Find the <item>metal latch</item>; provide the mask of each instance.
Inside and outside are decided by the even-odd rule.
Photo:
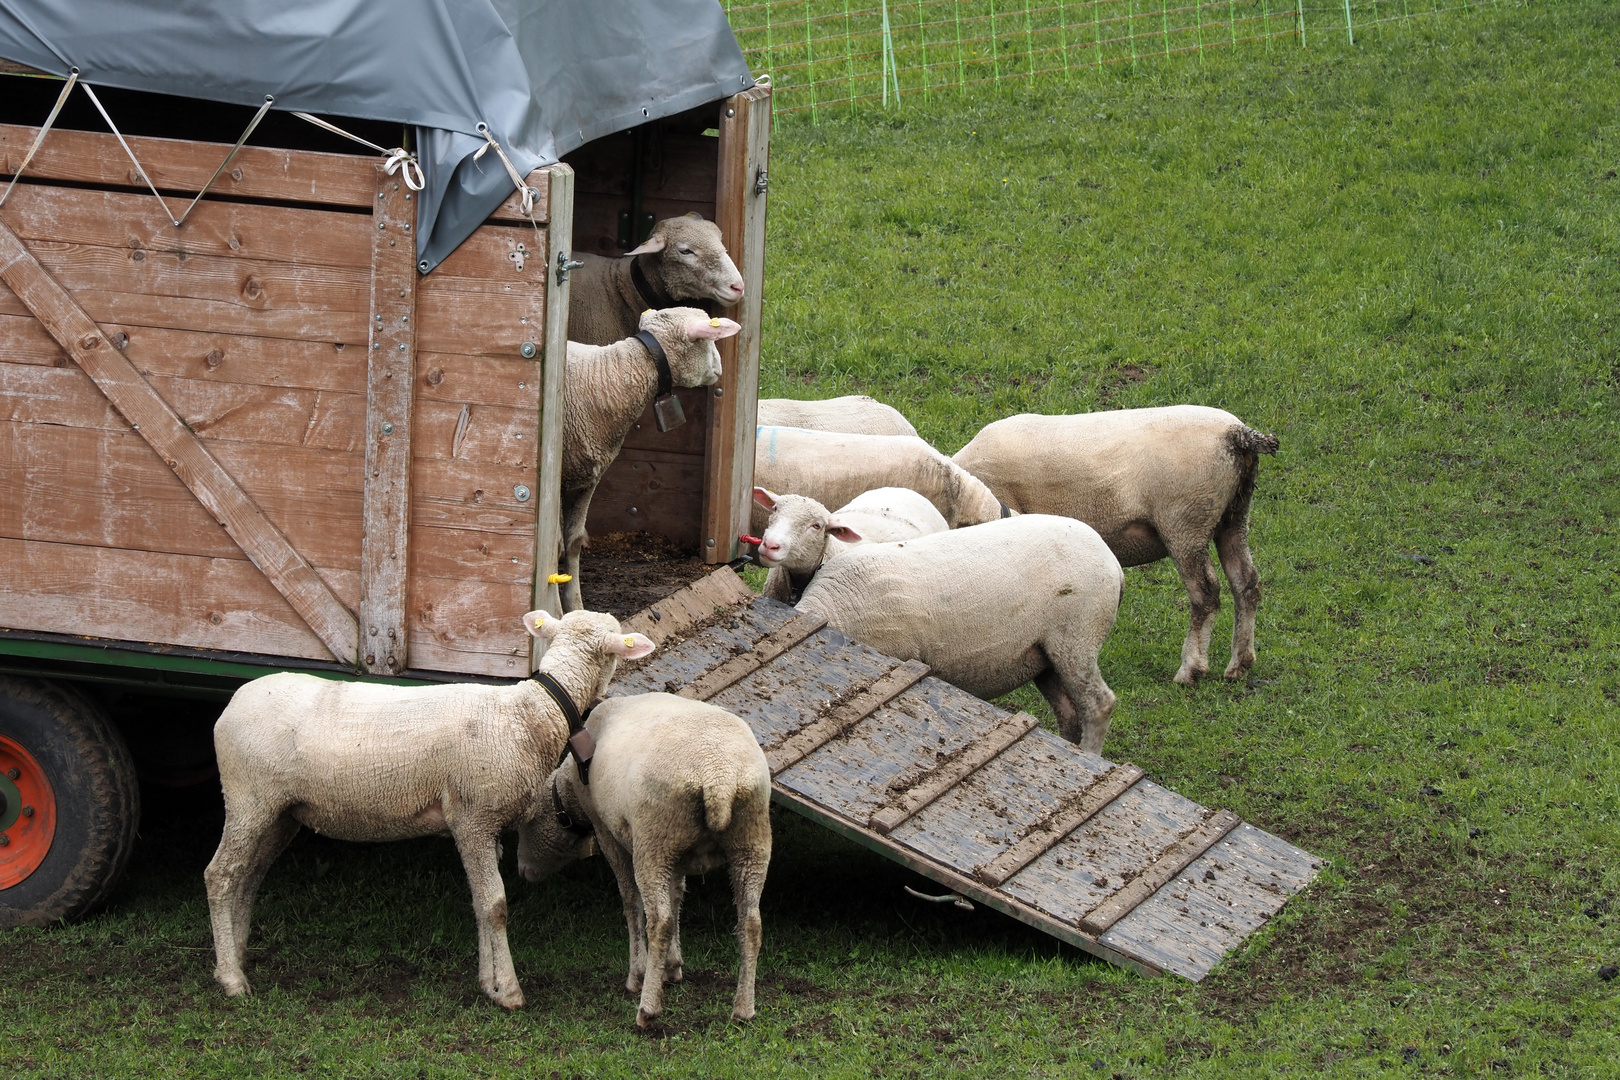
[[[514,251],[510,252],[508,257],[515,263],[516,269],[520,272],[524,270],[526,260],[528,253],[525,244],[519,242]]]
[[[757,196],[766,194],[768,187],[768,176],[766,168],[760,165],[756,170],[753,188],[754,194]]]
[[[559,286],[567,281],[572,270],[583,267],[584,263],[580,261],[570,260],[570,252],[559,252],[557,258],[556,279]]]

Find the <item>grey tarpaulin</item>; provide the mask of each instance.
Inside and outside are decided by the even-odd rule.
[[[754,84],[718,0],[0,0],[0,58],[62,76],[75,66],[89,84],[257,106],[274,94],[276,109],[415,125],[427,187],[420,207],[419,256],[430,270],[474,230],[513,188],[493,151],[476,162],[471,156],[486,143],[475,130],[484,121],[522,174],[551,162],[589,140],[731,95]]]

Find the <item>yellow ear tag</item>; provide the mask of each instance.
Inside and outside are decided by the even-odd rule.
[[[642,313],[642,317],[652,314],[654,309],[648,308]]]
[[[627,648],[633,648],[635,645],[635,640],[633,635],[626,635],[621,639]]]
[[[548,575],[547,581],[551,584],[558,584],[568,582],[572,580],[572,576],[568,574],[556,573]]]
[[[721,320],[717,317],[709,319],[709,326],[717,328],[721,326]]]

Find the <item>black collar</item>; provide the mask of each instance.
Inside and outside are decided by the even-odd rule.
[[[1012,516],[1012,510],[1004,503],[1000,503],[1000,518],[1005,519],[1010,518]]]
[[[570,733],[564,755],[572,753],[575,758],[582,783],[589,785],[589,770],[595,747],[594,737],[584,727],[584,718],[566,690],[549,673],[538,671],[531,676],[548,694],[563,712],[568,723]]]
[[[675,300],[664,295],[654,288],[642,269],[639,256],[633,256],[631,260],[631,274],[632,282],[638,293],[649,308],[658,310],[675,306]]]
[[[563,804],[554,775],[551,785],[551,792],[555,815],[558,825],[567,831],[582,839],[589,837],[594,834],[594,830],[588,821],[581,823],[575,822]]]
[[[672,373],[666,352],[653,334],[648,331],[640,330],[634,336],[645,345],[657,368],[659,381],[657,396],[661,398],[670,395],[673,389]]]

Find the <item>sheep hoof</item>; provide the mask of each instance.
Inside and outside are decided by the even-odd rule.
[[[638,1008],[636,1023],[638,1028],[646,1028],[655,1022],[658,1014],[647,1012],[645,1008]]]
[[[683,964],[676,964],[665,967],[665,983],[678,983],[683,981],[684,977],[684,968]]]
[[[1242,660],[1233,660],[1224,671],[1224,677],[1229,680],[1235,680],[1244,678],[1255,662],[1253,656]]]
[[[223,988],[228,998],[251,996],[251,988],[245,977],[240,975],[226,976],[216,974],[216,979]]]
[[[733,1009],[732,1020],[739,1022],[747,1022],[753,1020],[756,1015],[756,1010],[751,1006],[746,1008],[738,1006]]]
[[[1188,686],[1196,685],[1198,678],[1204,673],[1184,668],[1177,672],[1173,681],[1179,685]]]

